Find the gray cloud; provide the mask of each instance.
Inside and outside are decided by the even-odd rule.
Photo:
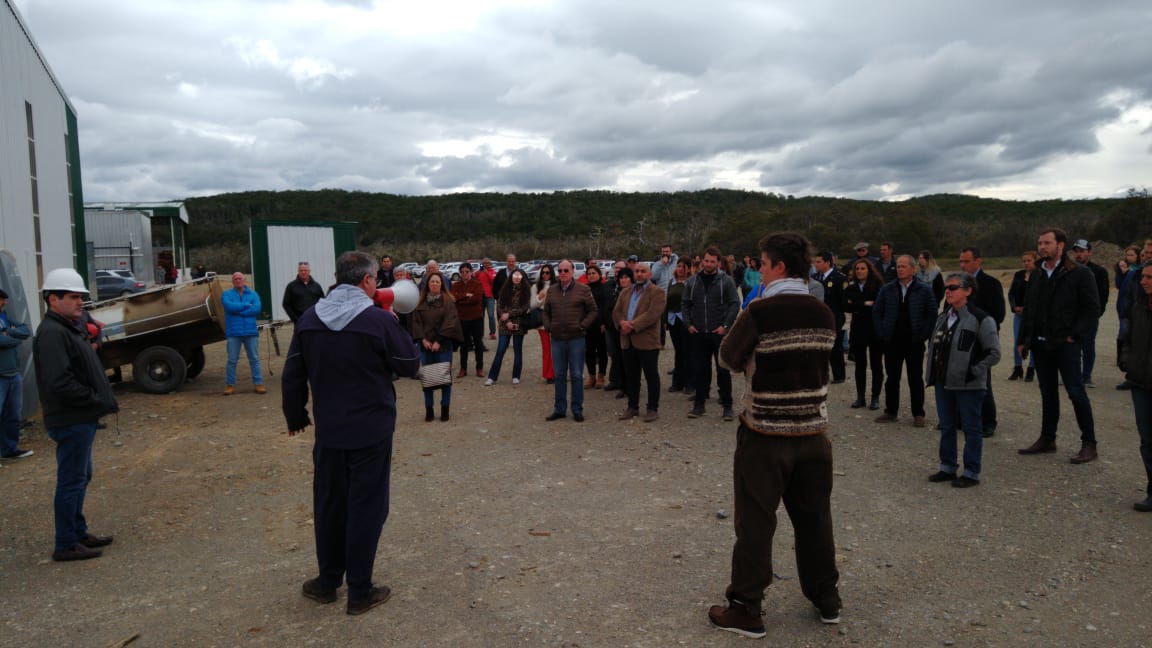
[[[864,197],[998,188],[1048,178],[1039,193],[1060,197],[1064,187],[1041,173],[1057,161],[1117,165],[1117,176],[1094,190],[1101,195],[1146,182],[1152,163],[1120,165],[1098,134],[1128,118],[1132,137],[1152,141],[1152,61],[1143,3],[1125,0],[1094,6],[1072,1],[975,2],[936,8],[909,1],[865,4],[837,0],[755,3],[728,0],[671,7],[666,3],[571,0],[544,5],[437,5],[424,18],[408,19],[395,4],[334,0],[307,16],[303,5],[267,0],[256,3],[123,2],[105,5],[69,0],[20,2],[29,27],[78,109],[86,200],[162,199],[227,191],[329,187],[420,194],[459,190],[530,191],[588,188],[675,189],[729,186],[799,194],[816,193]]]

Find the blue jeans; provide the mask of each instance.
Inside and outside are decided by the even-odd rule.
[[[1146,471],[1147,481],[1147,494],[1152,497],[1152,390],[1143,389],[1138,387],[1133,387],[1130,391],[1133,403],[1137,428],[1140,438],[1140,454]]]
[[[46,428],[48,435],[56,442],[57,480],[54,502],[55,536],[55,550],[67,550],[87,535],[88,529],[83,510],[86,490],[93,474],[92,451],[97,422],[93,422],[63,427]]]
[[[515,380],[521,378],[522,364],[522,350],[524,335],[500,335],[497,350],[488,374],[488,378],[494,381],[498,380],[502,365],[502,361],[510,343],[512,345],[514,357],[512,375]]]
[[[22,379],[19,373],[12,376],[0,376],[0,455],[11,455],[17,452],[19,443],[22,414]]]
[[[564,414],[567,409],[567,385],[569,378],[572,382],[571,407],[573,414],[582,414],[583,408],[584,387],[583,382],[583,367],[585,356],[585,341],[583,337],[569,340],[558,340],[550,338],[555,391],[554,412]]]
[[[958,470],[957,455],[957,429],[962,430],[965,438],[963,457],[964,461],[964,476],[976,480],[980,480],[983,437],[982,406],[985,395],[985,390],[948,390],[937,384],[935,390],[937,411],[941,430],[939,449],[940,471],[954,473]]]
[[[1020,355],[1018,348],[1019,344],[1020,330],[1023,317],[1018,314],[1013,314],[1013,332],[1014,336],[1013,351],[1014,367],[1022,367],[1023,363],[1023,359]],[[1030,355],[1029,360],[1029,367],[1035,367],[1035,355]]]
[[[1099,318],[1094,318],[1089,331],[1084,337],[1082,341],[1082,378],[1084,382],[1091,382],[1094,367],[1096,359],[1096,340],[1099,327]]]
[[[1081,432],[1081,441],[1089,443],[1096,443],[1093,414],[1090,401],[1082,380],[1081,349],[1078,343],[1062,343],[1056,349],[1034,348],[1032,352],[1036,360],[1036,374],[1042,398],[1042,421],[1041,436],[1055,440],[1060,414],[1060,406],[1058,377],[1063,380],[1065,390],[1073,406],[1077,422]]]
[[[496,298],[486,297],[484,300],[484,306],[487,316],[488,330],[490,335],[495,333],[497,329],[495,314]]]
[[[421,364],[426,365],[444,362],[451,362],[453,355],[453,346],[451,340],[443,340],[439,351],[434,352],[421,348]],[[424,401],[426,407],[433,407],[433,392],[437,389],[442,390],[441,401],[441,406],[446,406],[450,405],[452,388],[450,383],[442,387],[423,389]]]
[[[263,385],[261,366],[258,351],[258,336],[243,336],[241,337],[228,337],[226,343],[227,354],[226,375],[226,385],[232,386],[236,385],[236,368],[241,345],[244,349],[249,362],[254,385]]]

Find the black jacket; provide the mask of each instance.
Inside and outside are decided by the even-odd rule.
[[[1091,333],[1099,314],[1098,293],[1091,270],[1064,259],[1049,278],[1043,268],[1038,265],[1029,282],[1018,343],[1030,349],[1054,349],[1065,343],[1068,337],[1078,342],[1083,340]]]
[[[820,280],[824,290],[824,303],[828,306],[835,316],[837,330],[843,327],[846,319],[845,314],[844,294],[847,283],[846,277],[838,269],[832,268],[828,275]]]
[[[34,365],[45,427],[63,427],[84,423],[95,423],[101,416],[118,411],[118,405],[101,363],[84,333],[68,320],[53,311],[48,311],[38,328],[33,343]]]
[[[1099,315],[1102,317],[1106,309],[1111,287],[1111,283],[1108,271],[1099,265],[1089,261],[1085,265],[1093,274],[1096,281],[1099,299]]]
[[[698,273],[689,278],[686,284],[682,299],[682,316],[687,326],[696,328],[698,333],[711,332],[721,326],[730,329],[740,311],[741,299],[733,279],[722,271],[718,271],[706,289],[702,278],[704,273]]]
[[[994,319],[998,330],[1006,315],[1006,308],[1002,283],[982,269],[976,276],[977,289],[971,297],[972,304]]]
[[[283,307],[291,321],[295,322],[312,306],[324,296],[322,288],[313,278],[305,285],[298,276],[286,286],[282,303]]]

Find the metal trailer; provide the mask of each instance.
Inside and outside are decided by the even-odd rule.
[[[126,364],[132,365],[134,382],[145,392],[160,394],[175,391],[188,379],[196,377],[203,370],[205,362],[204,345],[225,340],[225,316],[222,301],[224,291],[232,288],[230,278],[209,273],[207,277],[180,284],[163,286],[140,293],[94,303],[88,309],[90,316],[104,323],[104,341],[98,353],[105,369],[116,369]]]

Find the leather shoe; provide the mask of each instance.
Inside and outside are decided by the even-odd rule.
[[[917,428],[921,428],[926,427],[926,421],[925,416],[914,416],[913,426]]]
[[[962,476],[951,481],[951,485],[956,488],[968,488],[980,485],[980,481],[966,476]]]
[[[875,422],[880,423],[888,423],[897,421],[897,415],[893,414],[884,413],[874,419]]]
[[[658,414],[657,410],[648,409],[642,419],[645,422],[655,422],[658,418]]]
[[[113,543],[113,536],[96,536],[91,534],[87,534],[79,540],[79,543],[89,548],[97,548],[107,546]]]
[[[1090,442],[1083,442],[1080,451],[1075,455],[1070,458],[1070,463],[1075,464],[1082,464],[1090,462],[1097,459],[1096,443]]]
[[[358,615],[363,613],[388,601],[391,595],[391,590],[386,586],[379,586],[371,589],[368,597],[362,600],[348,600],[346,612],[350,615]]]
[[[626,398],[627,397],[627,393],[623,391],[619,391],[621,392],[618,392],[615,398],[620,399]]]
[[[1057,447],[1054,439],[1042,436],[1041,435],[1033,444],[1026,448],[1018,449],[1018,454],[1027,455],[1056,452]]]
[[[850,406],[853,409],[863,408],[866,404],[863,398],[858,398],[852,402]]]
[[[585,418],[583,414],[581,413],[574,413],[573,416],[573,420],[578,423],[580,423],[584,422]]]
[[[880,404],[878,398],[872,398],[869,406],[869,410],[875,411],[880,409]]]
[[[846,379],[844,377],[840,377],[838,378],[834,378],[831,380],[831,384],[840,384],[844,383]]]
[[[953,480],[957,478],[957,474],[940,471],[933,474],[928,477],[928,481],[935,483],[939,483]]]
[[[1150,496],[1145,499],[1139,502],[1135,502],[1133,505],[1133,509],[1140,512],[1152,512],[1152,496]]]
[[[994,436],[996,431],[996,427],[985,426],[982,431],[982,438],[989,438]]]
[[[545,420],[550,422],[553,421],[565,418],[566,414],[564,413],[554,411],[554,412],[547,416]]]
[[[52,560],[59,562],[85,560],[100,557],[103,552],[99,549],[93,549],[85,547],[82,543],[77,543],[66,549],[54,551],[52,555]]]
[[[319,578],[314,578],[304,582],[302,588],[302,595],[319,603],[326,604],[337,601],[337,589],[325,589],[319,585]]]
[[[467,377],[467,371],[466,369],[462,367],[459,371],[456,377],[459,379],[459,378],[463,378]]]
[[[615,383],[610,382],[603,387],[603,391],[616,391],[621,389],[621,386]]]
[[[627,408],[623,413],[619,415],[618,420],[623,421],[630,420],[638,415],[638,410],[633,408]]]

